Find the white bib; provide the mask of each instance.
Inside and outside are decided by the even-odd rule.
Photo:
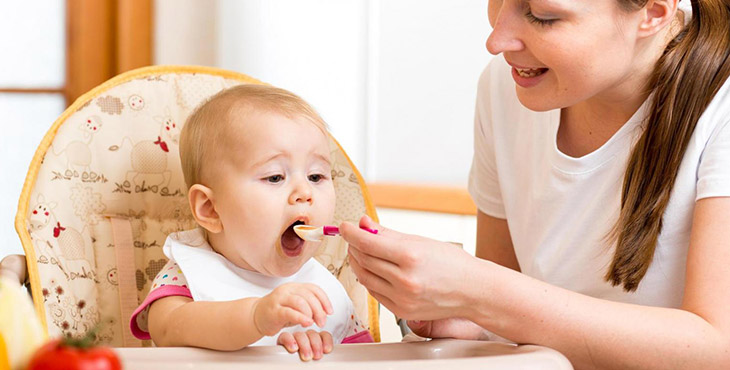
[[[262,338],[250,346],[277,345],[276,340],[281,332],[289,332],[304,331],[310,329],[327,331],[332,335],[334,343],[341,343],[346,335],[350,318],[354,313],[353,304],[340,282],[325,268],[313,258],[306,262],[298,272],[288,277],[272,277],[238,267],[213,250],[205,239],[202,230],[194,229],[170,234],[163,248],[164,254],[179,265],[195,301],[227,301],[245,298],[265,296],[278,286],[290,282],[315,284],[324,290],[332,305],[334,313],[328,316],[324,327],[312,326],[304,328],[299,325],[282,329],[280,333],[273,336]]]

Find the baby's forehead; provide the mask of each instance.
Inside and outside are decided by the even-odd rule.
[[[231,153],[244,151],[250,154],[254,152],[262,152],[281,150],[285,151],[291,148],[304,146],[313,150],[316,155],[323,155],[329,161],[330,142],[328,132],[313,120],[302,115],[294,116],[274,111],[246,111],[244,112],[232,112],[225,122],[220,122],[220,128],[216,133],[217,139],[209,150]]]
[[[317,120],[302,113],[281,111],[269,109],[263,109],[246,107],[245,109],[232,109],[226,118],[227,123],[224,123],[226,134],[232,137],[248,135],[252,132],[260,136],[269,137],[273,137],[291,131],[307,130],[305,131],[316,130],[322,135],[321,137],[327,139],[329,135],[325,126]]]
[[[326,170],[332,166],[332,161],[329,138],[325,132],[321,132],[323,140],[307,141],[311,146],[306,156],[290,151],[287,145],[275,140],[276,136],[272,133],[254,138],[247,135],[246,122],[233,131],[227,124],[229,132],[219,132],[220,140],[209,140],[207,154],[202,160],[201,178],[206,182],[213,183],[215,178],[219,178],[225,174],[254,171],[268,165],[278,164],[286,166],[299,164],[308,166],[313,165],[322,166]],[[318,128],[312,123],[308,123],[313,128]]]

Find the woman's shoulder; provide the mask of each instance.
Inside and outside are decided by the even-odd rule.
[[[711,135],[715,134],[730,122],[730,77],[723,84],[717,92],[706,108],[699,120],[697,128],[707,135]]]

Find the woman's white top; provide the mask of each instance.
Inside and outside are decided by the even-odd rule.
[[[648,107],[646,102],[601,148],[580,158],[568,157],[557,148],[556,137],[560,121],[560,110],[534,112],[521,105],[517,97],[509,65],[499,55],[486,67],[479,80],[474,129],[474,154],[469,181],[469,191],[479,209],[485,214],[507,220],[516,255],[523,273],[551,284],[591,296],[616,301],[656,306],[677,307],[681,304],[685,282],[686,263],[695,201],[706,197],[730,196],[730,83],[726,81],[699,120],[682,162],[663,221],[663,227],[652,264],[635,293],[626,293],[621,286],[614,287],[603,279],[613,257],[615,244],[607,245],[606,236],[618,218],[624,173],[631,150],[641,134]]]

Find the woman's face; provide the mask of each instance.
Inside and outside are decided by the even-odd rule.
[[[491,54],[503,53],[506,60],[512,67],[512,75],[516,83],[517,94],[522,104],[531,110],[542,111],[568,107],[595,97],[610,101],[621,100],[629,89],[636,89],[632,83],[642,52],[641,39],[637,36],[641,12],[628,12],[620,8],[617,0],[490,0],[488,9],[490,25],[494,28],[485,45]]]

